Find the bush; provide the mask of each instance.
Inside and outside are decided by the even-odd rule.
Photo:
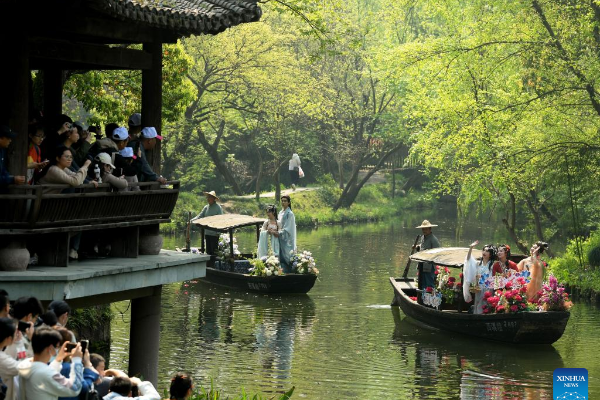
[[[550,270],[560,282],[570,286],[579,288],[583,291],[591,291],[600,292],[600,269],[595,268],[591,263],[598,260],[590,260],[590,255],[597,258],[597,253],[596,249],[600,248],[600,232],[595,232],[586,240],[580,239],[581,249],[581,265],[580,261],[579,252],[576,240],[572,240],[567,247],[566,251],[563,256],[554,259],[550,264]]]
[[[317,181],[319,188],[317,191],[319,197],[327,206],[332,207],[336,202],[339,198],[342,192],[338,185],[330,174],[326,174],[319,177]]]
[[[588,259],[590,266],[597,268],[600,267],[600,246],[596,246],[596,247],[591,248],[588,253]]]

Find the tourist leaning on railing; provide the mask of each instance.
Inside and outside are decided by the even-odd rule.
[[[48,165],[49,161],[47,160],[42,160],[40,144],[41,144],[45,138],[44,129],[42,125],[30,125],[29,130],[29,138],[30,142],[27,160],[27,183],[31,185],[34,184],[43,168]]]
[[[9,173],[7,165],[7,149],[12,141],[16,137],[16,133],[12,131],[9,127],[2,125],[0,128],[0,193],[5,193],[8,191],[7,187],[11,184],[24,184],[26,180],[25,176],[14,176]]]
[[[89,165],[91,164],[91,160],[87,159],[77,172],[75,172],[69,170],[73,160],[73,155],[70,149],[64,146],[59,146],[56,150],[56,156],[50,161],[50,165],[43,170],[39,182],[42,184],[67,184],[71,186],[78,186],[82,184],[86,178]],[[59,188],[46,188],[43,193],[61,193],[63,189]],[[93,181],[92,182],[97,188],[97,183]]]
[[[141,182],[152,182],[156,181],[163,185],[166,183],[166,179],[154,172],[147,161],[146,151],[153,149],[156,145],[156,140],[162,140],[162,136],[158,135],[156,129],[153,127],[144,127],[141,132],[140,138],[130,141],[127,146],[134,148],[134,154],[139,158],[138,180]]]
[[[102,182],[110,184],[111,186],[119,191],[123,191],[127,190],[128,183],[122,175],[118,177],[112,174],[115,169],[115,167],[112,163],[111,155],[103,152],[97,155],[95,159],[99,164],[99,166]]]

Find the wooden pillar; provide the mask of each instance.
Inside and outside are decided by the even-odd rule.
[[[64,80],[63,77],[63,71],[59,69],[43,69],[43,94],[44,104],[43,111],[45,116],[50,118],[62,114],[62,101]]]
[[[143,50],[151,54],[152,58],[152,69],[142,71],[142,108],[141,110],[143,127],[151,126],[155,127],[159,135],[161,135],[162,125],[162,43],[157,36],[153,42],[143,44]],[[156,148],[146,153],[148,162],[156,173],[160,174],[161,160],[161,143],[157,140]]]
[[[160,334],[161,296],[162,286],[155,286],[153,295],[132,300],[131,307],[130,339],[129,360],[129,376],[135,375],[144,377],[144,380],[149,380],[156,388],[158,379],[159,342]]]
[[[6,40],[2,43],[5,45],[4,54],[10,56],[4,64],[5,71],[0,82],[0,91],[2,95],[0,101],[1,124],[7,125],[14,131],[18,133],[17,137],[13,140],[8,150],[9,158],[8,170],[13,175],[26,176],[26,163],[28,148],[28,138],[29,88],[30,72],[27,36],[25,32],[13,31],[11,35],[11,40]]]

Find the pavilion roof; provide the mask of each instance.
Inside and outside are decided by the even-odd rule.
[[[94,9],[117,19],[125,21],[134,21],[157,28],[168,30],[174,32],[180,36],[187,36],[195,34],[216,34],[228,28],[242,23],[257,21],[261,18],[262,12],[256,0],[92,0],[87,4]]]

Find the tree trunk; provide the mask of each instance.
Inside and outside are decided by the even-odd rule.
[[[362,188],[368,181],[374,173],[381,169],[381,168],[389,157],[397,151],[403,144],[398,144],[381,156],[376,165],[358,182],[358,175],[365,156],[363,156],[354,166],[352,175],[350,179],[337,202],[333,207],[334,211],[340,208],[349,208],[354,202],[358,194]]]
[[[539,241],[545,242],[543,230],[541,222],[541,218],[539,210],[534,204],[535,201],[537,204],[537,200],[535,197],[532,199],[528,198],[526,202],[528,207],[531,212],[534,219],[535,228],[537,237]],[[547,252],[550,257],[553,257],[553,254],[550,249],[547,249]],[[532,191],[532,193],[536,193]]]
[[[209,143],[205,136],[203,132],[199,128],[198,133],[199,140],[203,147],[207,152],[211,158],[219,172],[223,177],[230,185],[235,194],[239,196],[244,195],[238,183],[233,175],[225,163],[221,161],[221,157],[218,153],[217,148]]]
[[[395,197],[396,186],[395,169],[395,162],[392,162],[392,183],[391,198],[394,199]]]
[[[258,202],[260,199],[260,190],[261,180],[263,172],[263,160],[260,151],[257,152],[258,156],[258,162],[259,162],[257,175],[255,185],[255,193],[256,193],[255,197]]]
[[[514,195],[510,192],[510,208],[508,212],[507,218],[503,218],[502,221],[507,229],[512,239],[517,245],[520,251],[524,254],[528,254],[529,250],[521,240],[518,236],[515,228],[516,222],[516,201]],[[508,217],[510,217],[510,222],[508,218]]]
[[[275,204],[279,203],[281,195],[280,178],[280,170],[279,165],[275,170],[273,177],[275,185]]]

